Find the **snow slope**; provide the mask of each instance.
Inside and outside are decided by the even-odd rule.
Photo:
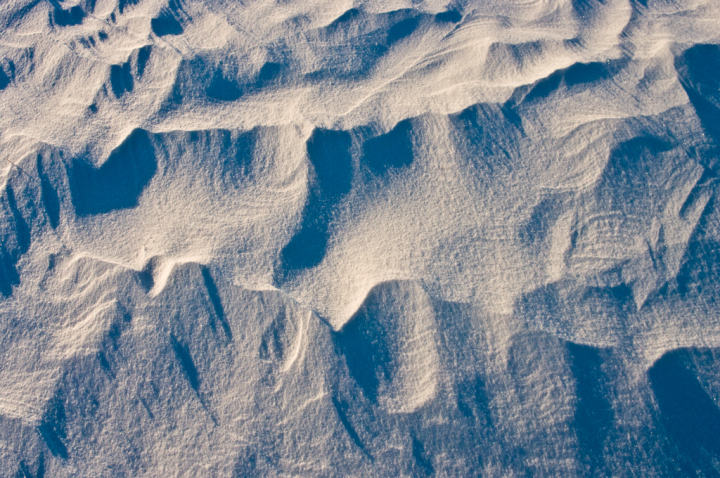
[[[717,199],[720,162],[720,3],[715,0],[510,0],[408,1],[250,0],[4,0],[0,6],[0,471],[8,477],[263,476],[720,476],[720,214]]]

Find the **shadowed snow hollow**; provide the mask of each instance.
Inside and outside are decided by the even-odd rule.
[[[0,3],[0,468],[3,476],[42,477],[108,476],[720,476],[720,288],[720,215],[717,201],[720,148],[720,4],[713,0],[367,1],[8,0]]]

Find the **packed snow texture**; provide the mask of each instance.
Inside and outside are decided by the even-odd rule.
[[[197,0],[3,0],[0,4],[0,471],[7,477],[432,476],[720,476],[720,214],[717,195],[720,148],[720,3],[716,0],[412,0]]]

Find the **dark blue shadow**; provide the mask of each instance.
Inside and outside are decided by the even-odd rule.
[[[285,65],[273,62],[265,62],[258,73],[255,86],[259,89],[268,86],[276,84],[280,81]]]
[[[72,200],[77,214],[81,216],[86,215],[106,213],[116,210],[135,207],[141,194],[154,175],[157,169],[157,161],[153,145],[149,133],[141,129],[136,129],[114,150],[99,169],[81,160],[74,160],[68,173]]]
[[[154,33],[160,37],[170,35],[181,35],[184,31],[181,21],[185,15],[184,8],[181,0],[170,0],[168,6],[160,11],[157,17],[151,19],[151,28]]]
[[[368,140],[363,145],[361,163],[369,168],[372,174],[379,176],[383,176],[391,169],[399,169],[411,165],[414,159],[413,149],[412,134],[413,127],[410,120],[403,120],[396,125],[392,130],[387,133]]]
[[[57,393],[49,403],[40,425],[38,425],[37,430],[39,434],[52,454],[53,456],[66,460],[68,457],[68,450],[64,442],[66,438],[66,434],[65,425],[66,419],[64,403],[60,395]]]
[[[716,370],[720,369],[720,362],[716,351],[705,349],[682,349],[666,353],[647,372],[659,409],[661,422],[679,448],[681,464],[689,476],[720,476],[720,471],[715,464],[720,458],[720,410],[715,400],[706,392],[691,369],[694,359],[702,359],[713,364]]]
[[[30,226],[25,219],[17,204],[13,187],[9,185],[5,189],[8,206],[14,221],[17,249],[17,254],[18,256],[25,253],[29,249],[31,241],[31,230]]]
[[[604,456],[604,446],[610,431],[614,426],[614,412],[611,404],[607,398],[610,394],[606,384],[607,380],[601,366],[609,360],[604,356],[605,352],[593,347],[568,342],[567,347],[571,369],[575,378],[577,402],[573,424],[578,440],[580,456],[590,476],[600,476],[605,465]]]
[[[13,287],[20,283],[20,277],[16,265],[19,257],[29,249],[31,240],[31,231],[30,226],[25,219],[17,205],[13,187],[8,184],[5,189],[5,196],[2,202],[7,204],[7,214],[11,217],[13,225],[3,237],[0,247],[0,294],[7,297],[12,294]]]
[[[183,33],[184,29],[180,22],[173,14],[173,13],[167,10],[164,10],[159,13],[158,17],[151,19],[151,29],[157,36],[161,37],[171,35],[179,35]]]
[[[147,45],[137,50],[136,67],[138,77],[142,77],[143,75],[152,50],[152,45]]]
[[[13,260],[13,255],[7,250],[4,244],[0,246],[0,294],[5,297],[12,295],[13,287],[20,283],[20,279],[19,274],[15,265],[15,260]]]
[[[50,224],[54,230],[59,224],[60,208],[60,203],[58,194],[55,188],[50,181],[49,177],[45,173],[45,169],[42,155],[38,154],[36,163],[38,176],[40,180],[41,190],[41,199]]]
[[[0,66],[0,91],[1,91],[7,87],[11,82],[10,78],[8,76],[2,68]]]
[[[462,19],[462,15],[459,11],[455,10],[448,10],[448,11],[437,13],[435,16],[435,21],[443,23],[459,23]]]
[[[590,87],[598,82],[611,78],[616,75],[627,66],[630,60],[623,58],[604,62],[576,63],[567,68],[555,71],[547,77],[538,81],[530,87],[522,87],[518,89],[520,97],[513,100],[516,105],[522,103],[531,103],[548,97],[563,86],[569,89],[581,87]]]
[[[435,472],[431,458],[428,454],[426,454],[424,443],[419,440],[414,436],[412,439],[412,456],[418,469],[426,476],[432,476]]]
[[[478,375],[469,380],[464,381],[458,384],[457,397],[457,402],[458,408],[464,417],[476,421],[482,421],[485,425],[489,425],[489,404],[484,380]]]
[[[240,98],[244,92],[237,82],[231,79],[226,79],[222,71],[218,69],[213,75],[213,78],[206,90],[207,96],[213,99],[221,101],[234,101]]]
[[[353,173],[352,158],[350,149],[352,142],[350,134],[344,131],[316,129],[307,142],[308,157],[313,167],[314,179],[311,183],[308,200],[305,207],[302,224],[299,231],[281,252],[284,273],[292,275],[293,271],[310,268],[319,264],[325,256],[327,248],[329,223],[333,209],[351,189]]]
[[[78,4],[69,9],[55,8],[51,14],[51,22],[55,25],[63,27],[81,24],[86,15],[83,9]]]
[[[198,392],[200,384],[199,375],[193,359],[190,353],[189,348],[181,343],[173,336],[171,336],[172,346],[186,378],[194,391]]]
[[[720,143],[720,45],[698,44],[688,49],[675,59],[675,67],[681,82],[704,128],[715,143]]]
[[[19,466],[18,470],[15,476],[17,478],[45,478],[45,472],[44,453],[40,453],[38,457],[36,468],[36,473],[33,473],[31,469],[24,460],[21,460]]]
[[[224,311],[217,287],[207,267],[201,266],[203,281],[207,291],[215,314],[215,318],[220,324],[227,339],[232,340],[232,332]],[[215,322],[214,319],[211,323],[212,328],[216,330]]]
[[[120,14],[123,14],[125,9],[129,6],[138,4],[140,0],[119,0],[118,3],[118,10]]]
[[[362,306],[354,316],[343,327],[334,337],[339,350],[345,358],[349,372],[363,392],[364,396],[372,402],[376,402],[381,381],[390,381],[394,367],[392,352],[392,342],[395,338],[395,319],[388,316],[388,306],[392,301],[397,288],[397,283],[382,283],[373,288],[369,293]]]
[[[400,21],[392,26],[388,31],[387,36],[387,42],[389,46],[400,41],[412,35],[419,25],[420,21],[418,17],[412,17]]]
[[[332,395],[332,403],[338,415],[338,418],[353,442],[359,449],[364,450],[365,447],[357,432],[353,426],[347,414],[349,407],[349,405],[344,401]]]
[[[450,121],[459,151],[473,169],[488,174],[492,174],[509,170],[512,165],[512,159],[519,156],[517,149],[522,139],[524,133],[521,119],[511,107],[479,104],[468,108],[459,113],[450,116]]]
[[[111,65],[110,70],[110,82],[112,91],[116,98],[120,98],[127,92],[132,92],[134,85],[134,79],[131,70],[130,62],[127,62],[121,65]]]

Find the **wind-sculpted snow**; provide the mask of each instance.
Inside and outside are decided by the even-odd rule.
[[[0,469],[3,476],[720,476],[720,288],[720,220],[717,203],[720,140],[720,4],[714,0],[438,1],[371,0],[360,2],[125,0],[39,1],[13,0],[0,3],[0,343]]]

